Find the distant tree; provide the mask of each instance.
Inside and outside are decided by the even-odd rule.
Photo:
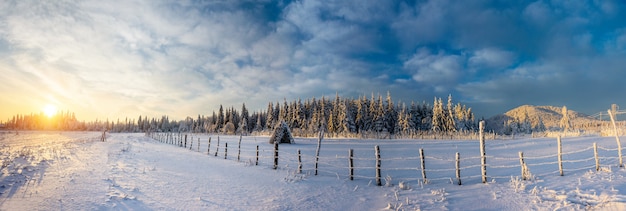
[[[569,119],[568,110],[566,106],[563,106],[562,109],[562,118],[559,125],[563,130],[564,131],[569,131],[571,127],[571,123]]]
[[[223,128],[222,133],[225,134],[230,135],[234,135],[236,131],[235,126],[232,122],[228,122]]]
[[[216,130],[220,130],[223,126],[225,123],[225,119],[223,106],[220,103],[220,106],[218,112],[217,120],[216,125]]]
[[[432,120],[431,127],[434,132],[440,132],[445,131],[445,125],[444,127],[445,121],[445,113],[442,102],[440,97],[439,99],[435,98],[433,105],[432,114]]]
[[[538,132],[542,132],[546,130],[546,127],[541,117],[539,117],[538,120],[537,124],[534,128],[533,130]]]

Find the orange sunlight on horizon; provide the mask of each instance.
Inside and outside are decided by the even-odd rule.
[[[44,107],[43,111],[45,115],[49,118],[50,118],[56,115],[58,110],[56,106],[52,104],[48,104]]]

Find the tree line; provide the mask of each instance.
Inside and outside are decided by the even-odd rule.
[[[11,129],[28,130],[45,129],[68,130],[107,130],[113,132],[185,132],[235,134],[266,134],[273,130],[275,126],[283,121],[288,124],[294,134],[298,136],[315,136],[320,129],[325,130],[327,134],[337,137],[392,137],[423,132],[446,133],[470,131],[475,131],[477,126],[474,116],[470,108],[459,103],[454,104],[450,95],[445,103],[439,98],[435,98],[432,105],[425,102],[417,103],[413,102],[409,104],[393,101],[391,96],[388,92],[385,98],[381,95],[361,96],[357,98],[343,98],[337,95],[333,98],[322,97],[321,99],[312,98],[304,100],[299,99],[291,101],[275,102],[269,102],[266,109],[258,111],[250,112],[244,103],[239,111],[233,107],[225,108],[221,105],[217,111],[213,111],[211,115],[199,115],[195,118],[189,117],[182,120],[172,120],[166,115],[157,118],[144,116],[139,116],[136,120],[127,118],[123,120],[110,121],[78,122],[72,113],[64,113],[54,120],[53,126],[45,127],[46,118],[43,114],[37,115],[17,116],[5,123],[5,127]]]

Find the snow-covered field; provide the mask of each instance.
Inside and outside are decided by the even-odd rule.
[[[186,148],[161,142],[141,134],[109,134],[106,142],[99,142],[100,133],[78,132],[0,132],[0,158],[2,165],[0,180],[0,210],[382,210],[391,208],[401,210],[576,210],[583,209],[626,210],[626,171],[618,166],[616,139],[609,137],[580,137],[563,139],[563,160],[564,176],[559,176],[556,138],[504,140],[487,140],[486,145],[488,183],[481,183],[478,141],[438,140],[370,140],[324,139],[321,146],[318,175],[314,176],[315,154],[317,139],[296,139],[296,144],[279,146],[279,163],[277,171],[273,169],[273,146],[267,143],[268,137],[243,137],[238,161],[238,136],[221,136],[218,151],[216,135],[211,135],[211,148],[207,149],[209,135],[189,134]],[[375,186],[375,145],[379,145],[381,150],[383,186]],[[520,180],[519,151],[523,151],[526,163],[532,175],[530,180]],[[348,149],[354,149],[355,181],[348,180]],[[460,152],[461,178],[463,185],[456,185],[455,168],[455,153]],[[427,182],[422,179],[419,149],[424,148]],[[592,143],[597,141],[601,170],[596,172]],[[297,150],[301,150],[303,173],[297,173],[298,165]],[[260,148],[259,165],[255,165],[257,144]],[[228,156],[223,153],[228,142]]]

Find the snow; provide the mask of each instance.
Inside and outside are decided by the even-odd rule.
[[[267,143],[268,137],[243,136],[239,161],[237,161],[239,136],[220,136],[220,148],[216,157],[217,135],[212,135],[211,149],[207,149],[209,134],[188,134],[187,148],[162,142],[138,133],[109,134],[106,142],[100,142],[100,133],[82,132],[0,132],[0,160],[2,164],[0,179],[0,210],[386,210],[574,210],[587,209],[626,210],[626,171],[618,166],[615,137],[581,137],[563,138],[563,160],[564,176],[559,176],[556,153],[556,138],[524,138],[513,140],[486,140],[488,183],[481,183],[478,141],[440,140],[378,140],[324,139],[321,145],[318,176],[314,175],[316,139],[297,138],[296,144],[279,146],[279,169],[273,170],[273,145]],[[374,145],[379,145],[381,150],[383,186],[375,186]],[[532,175],[530,180],[521,180],[518,152],[523,150],[526,163]],[[355,178],[352,182],[348,179],[348,149],[354,149]],[[456,185],[454,158],[457,151],[461,156],[461,177],[463,185]],[[422,179],[419,154],[419,148],[424,148],[427,182]],[[598,143],[601,170],[596,172],[592,143]],[[297,149],[302,151],[303,173],[297,173],[298,162]],[[257,144],[260,149],[259,166],[255,165]],[[225,142],[229,145],[226,160],[224,153]]]

